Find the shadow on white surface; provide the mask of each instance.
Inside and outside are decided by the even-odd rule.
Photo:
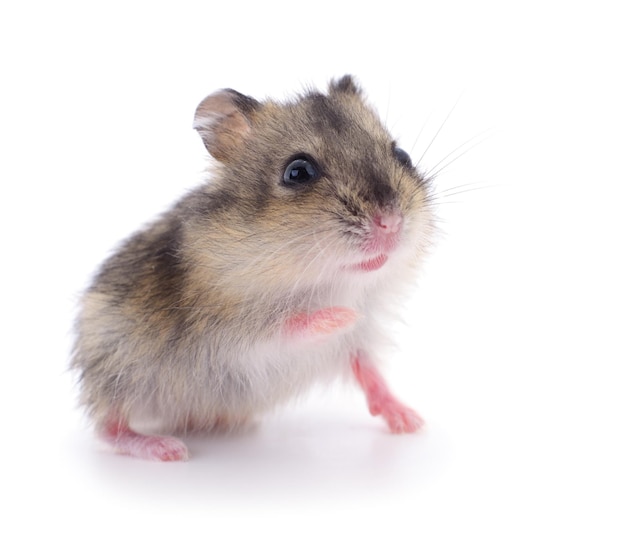
[[[184,438],[190,450],[190,461],[182,463],[157,463],[116,455],[97,441],[87,442],[82,434],[70,437],[68,447],[76,458],[82,460],[81,468],[97,480],[125,494],[164,500],[173,497],[195,504],[199,499],[236,502],[271,503],[307,502],[324,504],[375,493],[382,496],[395,496],[401,491],[426,485],[443,471],[450,447],[443,434],[431,426],[414,435],[395,435],[388,433],[382,421],[369,417],[365,409],[359,409],[364,418],[359,419],[359,410],[346,407],[333,409],[326,403],[298,410],[285,410],[267,418],[246,431],[224,434],[196,434]]]

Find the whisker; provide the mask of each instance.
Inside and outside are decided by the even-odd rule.
[[[418,142],[421,137],[422,134],[432,115],[432,112],[428,114],[428,115],[416,137],[414,142],[412,146],[411,145],[410,153],[413,153]]]
[[[425,172],[425,175],[432,178],[446,168],[455,161],[477,146],[486,141],[490,136],[483,136],[493,130],[491,127],[475,135],[458,146],[444,157],[431,168],[431,170]],[[475,141],[477,141],[462,152],[453,159],[446,163],[449,158],[466,146]],[[476,140],[480,137],[484,137],[479,140]]]
[[[318,260],[320,256],[324,254],[332,247],[339,243],[339,238],[333,238],[333,241],[329,242],[322,248],[318,252],[309,262],[302,272],[300,276],[292,286],[291,293],[293,295],[300,284],[304,276],[308,274],[308,269]],[[314,248],[319,248],[321,242],[318,240],[309,250],[309,252],[313,252]],[[306,310],[310,310],[310,305],[313,299],[309,298],[309,305]],[[318,277],[319,279],[319,272]]]
[[[428,177],[431,179],[435,178],[439,174],[457,160],[479,145],[484,142],[488,138],[483,138],[485,139],[480,140],[473,144],[464,151],[437,169],[435,166],[431,172],[430,170]]]
[[[421,162],[426,155],[428,151],[433,144],[451,116],[460,101],[463,94],[461,94],[457,99],[433,137],[420,158],[416,164],[417,168]]]
[[[309,237],[313,237],[316,239],[309,248],[308,252],[313,251],[319,245],[319,240],[317,237],[321,230],[312,230],[299,236],[275,249],[271,254],[271,257],[275,257],[278,252],[287,248],[295,243],[297,243]],[[248,265],[250,268],[258,270],[257,265],[260,260],[269,254],[265,252],[253,259]],[[259,291],[250,289],[249,290],[244,299],[245,301],[249,300],[254,291]],[[333,230],[329,225],[326,230],[322,230],[325,234]]]
[[[435,191],[432,196],[434,198],[438,198],[454,196],[465,193],[474,191],[493,187],[494,186],[489,184],[471,183],[466,183],[439,191]]]
[[[476,191],[495,187],[490,184],[469,183],[467,184],[461,185],[443,190],[439,192],[434,192],[430,194],[424,199],[424,203],[429,207],[433,208],[439,206],[450,204],[460,203],[462,199],[450,199],[460,195]]]
[[[324,241],[328,241],[330,234],[336,230],[330,225],[324,228],[308,231],[291,240],[284,243],[272,251],[264,251],[246,262],[247,267],[258,272],[259,272],[259,263],[262,259],[267,257],[274,258],[282,251],[297,243],[310,237],[316,237],[315,241],[308,247],[308,254],[319,248],[319,252],[308,262],[307,268],[311,266],[315,261],[329,249],[339,242],[339,237],[322,248],[319,247],[324,244]],[[173,304],[160,310],[177,310],[200,311],[215,307],[220,305],[214,303],[210,305],[202,305],[194,304],[191,306],[186,306]],[[249,287],[242,299],[245,302],[250,300],[252,294],[258,291]],[[293,294],[298,284],[306,273],[306,269],[294,286]],[[193,301],[193,297],[187,297],[182,300],[189,301]],[[263,271],[268,271],[272,269],[267,267]],[[197,250],[202,250],[197,247],[191,247]],[[253,238],[253,236],[247,236],[247,239]],[[307,252],[303,256],[308,257]],[[323,234],[320,239],[320,234]]]

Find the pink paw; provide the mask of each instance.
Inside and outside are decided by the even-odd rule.
[[[122,446],[116,443],[115,449],[119,452],[149,460],[166,462],[173,461],[184,461],[188,460],[188,451],[186,445],[181,441],[174,437],[156,436],[141,436],[141,438],[136,440],[133,447],[129,449],[128,445]]]
[[[131,430],[124,421],[112,420],[108,421],[108,422],[100,433],[101,437],[110,444],[117,453],[155,461],[184,461],[188,459],[188,451],[186,445],[178,439],[173,437],[163,436],[144,435]]]
[[[315,336],[326,336],[351,326],[358,319],[358,313],[351,309],[343,307],[331,307],[318,310],[311,313],[303,313],[297,314],[289,318],[285,323],[284,328],[287,335],[300,337]]]
[[[361,352],[351,359],[351,364],[354,375],[365,393],[370,412],[374,416],[381,415],[386,421],[392,433],[411,433],[420,429],[424,423],[423,419],[413,410],[397,400],[390,391],[381,375],[376,368]]]
[[[370,412],[374,415],[380,414],[384,418],[388,425],[391,432],[396,434],[405,433],[412,433],[417,431],[424,425],[424,421],[419,414],[412,409],[396,401],[390,401],[383,404],[377,408],[378,412],[376,414],[370,405]]]

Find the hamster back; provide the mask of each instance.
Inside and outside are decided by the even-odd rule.
[[[364,391],[371,414],[383,416],[392,432],[413,432],[423,424],[421,418],[392,395],[376,367],[386,335],[384,325],[426,253],[433,230],[428,184],[413,165],[408,154],[398,147],[350,75],[331,82],[326,93],[311,91],[286,102],[258,101],[228,88],[207,96],[196,109],[194,124],[214,162],[206,182],[190,192],[164,214],[124,242],[102,266],[82,299],[71,366],[79,373],[81,396],[99,435],[121,453],[157,460],[186,460],[187,448],[180,439],[161,434],[237,426],[307,390],[314,382],[326,382],[348,373]]]

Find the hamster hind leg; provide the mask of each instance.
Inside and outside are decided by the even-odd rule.
[[[412,409],[400,402],[390,391],[381,374],[364,353],[359,352],[351,358],[351,367],[357,381],[365,393],[370,412],[373,416],[382,415],[392,433],[413,433],[422,427],[424,423],[423,419]]]
[[[115,452],[143,459],[157,461],[186,461],[188,457],[188,451],[186,445],[175,437],[139,434],[131,429],[126,421],[115,416],[111,415],[98,430],[100,438],[112,446]]]

